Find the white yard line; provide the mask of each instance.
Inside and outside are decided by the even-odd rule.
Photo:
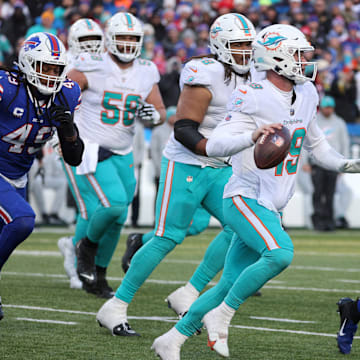
[[[356,280],[340,279],[336,279],[335,281],[346,283],[360,284],[360,280]]]
[[[231,325],[230,327],[249,330],[276,332],[289,333],[303,335],[319,336],[328,337],[336,337],[336,334],[328,333],[319,333],[315,332],[301,331],[285,329],[278,329],[259,327],[236,325]],[[59,312],[73,314],[78,314],[95,316],[97,314],[93,312],[87,312],[70,310],[49,308],[20,305],[5,304],[4,307],[13,308],[19,308],[24,309],[44,311]],[[140,317],[130,316],[127,318],[131,319],[142,320],[159,321],[176,323],[178,321],[177,318],[171,317],[159,317],[155,316],[149,317]],[[69,324],[72,322],[62,322],[50,320],[46,320],[26,318],[17,318],[15,319],[28,321],[47,322],[51,322],[58,323]],[[353,339],[360,339],[360,336],[358,336]]]
[[[290,319],[282,318],[265,317],[251,316],[250,317],[251,319],[260,320],[272,321],[279,322],[296,323],[302,323],[306,324],[311,323],[316,323],[316,321],[307,321]]]
[[[16,320],[23,321],[35,322],[42,323],[60,324],[63,325],[76,325],[79,323],[75,322],[70,322],[60,321],[44,319],[39,319],[27,318],[17,317]]]
[[[342,289],[334,289],[318,288],[308,287],[310,288],[302,287],[292,287],[278,286],[266,285],[262,288],[281,290],[285,290],[302,291],[324,292],[337,293],[335,292],[341,293],[345,293],[343,292],[350,293],[359,293],[360,295],[360,290]]]

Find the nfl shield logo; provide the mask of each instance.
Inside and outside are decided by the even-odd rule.
[[[295,112],[295,111],[292,107],[290,110],[290,116],[293,116]]]

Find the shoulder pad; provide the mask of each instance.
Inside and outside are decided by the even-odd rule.
[[[4,94],[6,96],[12,96],[13,93],[15,95],[17,87],[20,85],[15,74],[10,73],[4,70],[0,70],[0,100],[1,102],[4,98]]]
[[[220,76],[224,77],[224,69],[223,65],[214,59],[210,58],[203,58],[199,59],[194,59],[186,63],[181,73],[180,82],[182,84],[190,85],[195,85],[210,86],[216,79],[217,81]],[[216,74],[216,76],[213,75]]]
[[[160,74],[158,69],[154,62],[144,59],[138,59],[138,58],[134,61],[136,61],[136,65],[140,68],[137,69],[142,72],[143,71],[145,71],[144,75],[144,80],[148,81],[151,83],[158,83],[160,80]]]
[[[80,105],[81,101],[81,91],[79,85],[75,82],[69,79],[66,79],[63,84],[61,91],[62,95],[65,97],[66,101],[69,106],[71,112],[72,112],[78,109]],[[61,104],[64,103],[64,99],[61,95],[57,94],[56,99],[58,99]]]
[[[80,53],[73,61],[73,67],[77,70],[84,72],[96,71],[96,70],[100,69],[102,65],[104,60],[102,55],[100,54]]]
[[[262,89],[262,87],[260,84],[251,83],[247,85],[239,85],[233,92],[230,100],[227,106],[228,110],[232,111],[245,113],[250,115],[255,113],[257,110],[256,91],[255,89]],[[256,86],[261,86],[261,87],[254,87]]]

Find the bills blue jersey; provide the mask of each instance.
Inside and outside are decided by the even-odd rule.
[[[18,179],[29,171],[34,159],[35,153],[41,149],[42,145],[54,135],[56,128],[51,122],[48,104],[44,103],[43,105],[33,98],[30,92],[23,82],[18,83],[16,77],[0,69],[0,173],[10,179]],[[72,113],[79,107],[81,99],[81,93],[78,84],[70,80],[66,80],[63,84],[62,88],[49,103],[54,103],[68,106]]]

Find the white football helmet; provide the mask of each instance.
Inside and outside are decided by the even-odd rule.
[[[252,56],[252,50],[235,50],[230,47],[231,43],[240,42],[251,42],[255,39],[256,33],[255,29],[250,20],[243,15],[232,13],[231,13],[220,16],[215,20],[210,29],[210,47],[211,53],[217,55],[219,61],[231,65],[234,70],[238,73],[243,74],[249,72]],[[242,64],[238,64],[234,59],[233,54],[239,54],[243,56]]]
[[[69,49],[73,55],[77,55],[83,52],[93,53],[98,54],[104,52],[104,36],[103,32],[101,28],[96,22],[91,19],[85,18],[76,21],[70,28],[68,37],[68,41]],[[82,40],[82,38],[89,37],[91,36],[95,38],[86,40]]]
[[[106,46],[109,52],[118,57],[119,60],[123,62],[130,62],[140,55],[142,46],[144,33],[139,19],[138,19],[129,13],[117,13],[108,20],[105,32],[105,38]],[[135,42],[130,41],[116,40],[116,35],[128,35],[137,36],[139,39]]]
[[[48,95],[55,93],[61,90],[62,85],[66,77],[66,72],[67,60],[65,47],[59,38],[52,34],[44,32],[39,32],[29,36],[25,41],[19,52],[18,63],[19,68],[25,75],[28,82],[37,88],[39,92]],[[48,75],[43,73],[43,64],[59,65],[60,70],[58,75]]]
[[[253,43],[254,57],[254,62],[256,70],[261,71],[272,70],[281,75],[293,81],[297,84],[301,84],[307,81],[312,81],[316,78],[317,66],[316,62],[306,60],[307,53],[314,51],[314,47],[308,42],[304,34],[294,26],[282,24],[275,24],[267,27],[260,31]]]

